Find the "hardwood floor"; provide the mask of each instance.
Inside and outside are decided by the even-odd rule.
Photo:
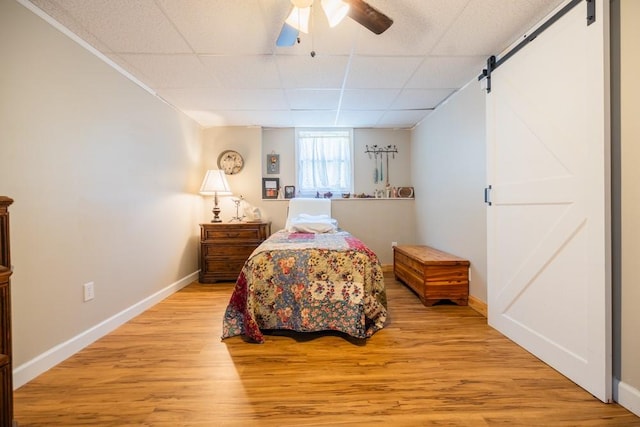
[[[488,326],[485,319],[469,307],[442,305],[427,308],[405,287],[388,276],[387,283],[390,316],[387,327],[367,341],[350,340],[339,334],[271,334],[263,345],[246,343],[240,336],[220,341],[222,316],[232,290],[232,283],[211,285],[192,284],[16,391],[15,416],[20,426],[332,426],[360,425],[409,426],[438,425],[482,426],[640,426],[640,419],[617,404],[604,404]]]

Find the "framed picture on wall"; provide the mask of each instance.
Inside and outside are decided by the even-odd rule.
[[[272,154],[267,154],[266,163],[267,174],[279,174],[279,168],[280,164],[279,159],[279,155],[274,153],[270,153]]]
[[[295,186],[285,186],[284,189],[284,195],[285,199],[291,199],[295,197]]]
[[[262,178],[262,199],[277,199],[279,190],[279,178]]]

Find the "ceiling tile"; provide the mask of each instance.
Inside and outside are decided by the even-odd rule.
[[[341,107],[346,110],[361,110],[365,108],[368,110],[385,110],[390,107],[400,92],[400,89],[354,89],[350,90],[345,90],[342,99]]]
[[[276,89],[247,90],[233,89],[220,89],[216,90],[206,89],[167,89],[163,91],[163,97],[170,103],[181,109],[196,110],[260,110],[264,109],[285,110],[289,108],[283,91]]]
[[[407,84],[407,88],[459,88],[477,77],[485,66],[487,57],[481,56],[441,57],[433,56],[425,59]]]
[[[313,58],[309,56],[279,55],[276,59],[281,78],[282,85],[286,88],[298,88],[311,89],[315,88],[330,89],[338,89],[342,87],[349,58],[346,56],[332,56],[318,55]]]
[[[394,20],[391,27],[380,36],[363,29],[358,35],[355,53],[361,55],[395,55],[399,56],[426,55],[431,51],[446,30],[463,10],[469,0],[406,0],[402,1],[382,1],[370,3]]]
[[[348,77],[346,88],[351,89],[374,88],[400,88],[404,87],[408,80],[413,74],[423,60],[421,57],[363,57],[359,56],[353,58]]]
[[[99,38],[95,36],[72,17],[63,7],[52,0],[31,0],[31,2],[37,6],[47,14],[80,38],[99,51],[106,54],[111,52],[111,48],[103,43]]]
[[[324,111],[292,111],[293,121],[293,125],[299,127],[331,127],[336,126],[336,111]]]
[[[337,110],[340,102],[340,90],[332,89],[319,90],[297,89],[291,89],[285,91],[291,109],[296,110]]]
[[[390,108],[396,110],[411,109],[423,109],[434,108],[455,91],[455,89],[406,89],[401,91],[401,92]]]
[[[385,111],[381,110],[355,111],[351,110],[342,110],[340,113],[336,124],[339,126],[352,127],[376,127]]]
[[[459,17],[436,46],[432,53],[436,55],[451,56],[463,55],[467,56],[482,55],[487,56],[498,54],[523,35],[542,17],[551,11],[564,0],[538,0],[516,1],[492,0],[470,0],[468,5]]]
[[[93,1],[79,0],[55,0],[59,5],[76,22],[97,38],[113,52],[177,53],[185,53],[192,52],[190,48],[153,0],[97,0]]]
[[[173,23],[196,53],[203,54],[250,54],[254,55],[265,54],[273,52],[280,27],[291,4],[286,1],[235,0],[156,0],[160,6],[171,19]],[[266,24],[271,16],[277,16],[280,26]]]
[[[164,55],[144,54],[120,54],[119,57],[146,77],[143,80],[156,88],[221,87],[220,83],[216,80],[215,75],[207,70],[199,59],[195,54]]]
[[[318,0],[314,2],[310,34],[300,34],[300,42],[290,47],[276,47],[275,43],[291,5],[290,0],[30,0],[37,6],[108,57],[121,69],[172,105],[205,126],[233,125],[302,126],[411,127],[430,113],[426,109],[477,77],[490,54],[496,54],[520,37],[564,0],[366,0],[374,7],[393,19],[393,25],[382,34],[376,35],[349,18],[330,29]]]
[[[233,56],[227,55],[223,56],[201,55],[200,60],[210,74],[215,76],[221,87],[241,89],[258,88],[272,89],[281,87],[279,74],[274,55],[251,55]]]

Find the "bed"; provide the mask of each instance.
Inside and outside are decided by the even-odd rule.
[[[355,338],[366,339],[384,327],[387,316],[385,291],[383,273],[377,256],[360,240],[337,226],[337,222],[331,216],[331,199],[290,199],[285,228],[274,233],[256,249],[245,263],[237,280],[223,319],[223,339],[233,336],[242,335],[256,343],[264,343],[264,331],[283,330],[302,332],[339,331]]]

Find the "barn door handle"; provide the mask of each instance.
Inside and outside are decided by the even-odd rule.
[[[491,198],[491,192],[492,186],[490,185],[487,187],[485,187],[484,192],[484,202],[490,206],[492,205]]]

